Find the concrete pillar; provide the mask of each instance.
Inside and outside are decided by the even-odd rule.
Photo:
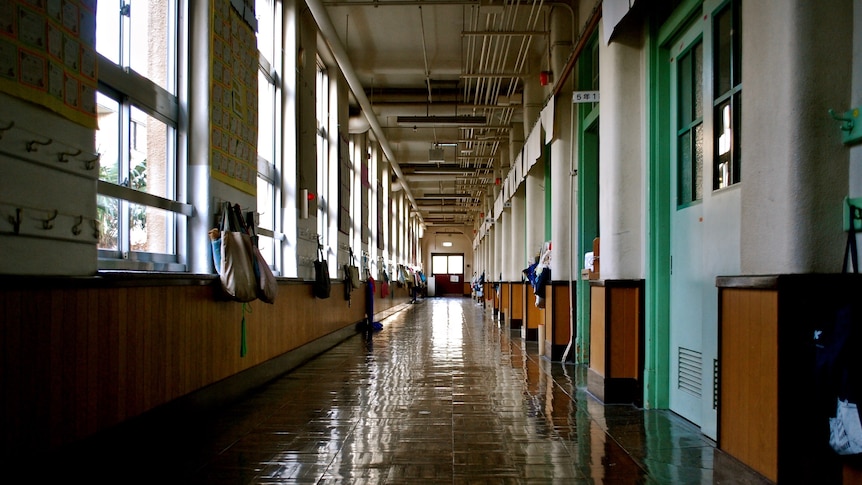
[[[601,198],[599,209],[601,244],[601,279],[643,279],[644,223],[646,216],[644,198],[645,176],[643,159],[644,149],[643,120],[632,115],[631,106],[643,106],[643,72],[632,67],[642,65],[642,49],[614,41],[609,47],[600,42],[600,89],[603,95],[599,125],[601,137],[600,152],[600,178],[599,183]]]
[[[524,139],[526,139],[526,135],[530,133],[533,126],[539,118],[543,104],[545,95],[543,89],[538,80],[538,76],[539,66],[531,64],[530,74],[523,79],[524,90],[523,91],[524,104],[523,111],[523,127]]]
[[[526,206],[526,252],[528,260],[532,263],[541,255],[542,247],[544,240],[544,219],[545,215],[544,210],[545,201],[544,188],[544,162],[539,161],[529,171],[525,182]]]
[[[501,250],[500,255],[502,276],[501,281],[508,282],[512,281],[514,278],[512,271],[513,266],[512,261],[512,247],[510,243],[511,239],[511,209],[503,209],[500,219],[500,244],[499,246]]]
[[[526,250],[526,232],[527,216],[526,189],[523,183],[515,193],[512,198],[510,233],[511,259],[515,270],[512,281],[521,281],[521,271],[528,266],[528,256]]]

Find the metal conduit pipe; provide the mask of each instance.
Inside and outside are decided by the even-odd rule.
[[[320,0],[307,0],[306,2],[326,42],[329,46],[349,86],[360,105],[384,153],[397,177],[404,182],[405,178],[391,148],[383,130],[373,111],[371,103],[365,94],[364,89],[355,72],[324,7]],[[406,194],[417,214],[421,223],[425,224],[414,197],[407,184],[402,184]]]

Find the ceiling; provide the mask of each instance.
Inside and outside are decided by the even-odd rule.
[[[495,180],[503,176],[499,166],[509,164],[507,152],[511,126],[523,127],[523,77],[532,73],[528,60],[546,58],[548,50],[548,3],[493,0],[469,1],[435,0],[321,0],[331,25],[320,28],[337,57],[345,57],[353,73],[346,73],[348,83],[361,84],[361,94],[354,98],[351,122],[368,123],[361,112],[372,109],[375,121],[370,123],[396,173],[395,187],[402,183],[426,227],[473,226],[494,194]],[[319,11],[314,17],[321,24]],[[344,58],[338,62],[344,70]]]

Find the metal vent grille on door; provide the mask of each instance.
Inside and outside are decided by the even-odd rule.
[[[678,388],[700,399],[702,392],[702,353],[689,349],[678,347]]]

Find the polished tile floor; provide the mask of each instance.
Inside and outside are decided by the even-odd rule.
[[[649,411],[623,405],[603,406],[585,391],[584,367],[552,363],[536,355],[536,343],[526,342],[493,321],[489,311],[469,299],[427,299],[383,319],[383,330],[370,336],[356,335],[221,412],[173,424],[100,456],[77,459],[60,478],[81,474],[90,482],[224,484],[333,483],[356,484],[500,484],[585,483],[653,484],[712,483],[755,484],[769,483],[721,452],[690,423],[667,411]]]

